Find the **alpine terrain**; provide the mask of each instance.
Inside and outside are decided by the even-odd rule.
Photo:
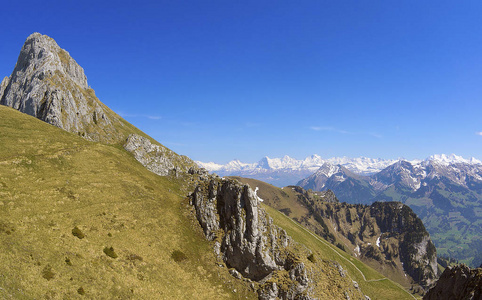
[[[482,163],[474,158],[469,160],[453,155],[434,155],[421,162],[412,162],[401,160],[372,175],[368,176],[357,174],[340,165],[326,163],[313,174],[297,183],[304,188],[319,191],[332,190],[341,201],[354,204],[358,203],[370,204],[376,201],[398,201],[410,206],[413,210],[422,220],[437,248],[439,255],[452,257],[474,266],[479,266],[482,262],[482,205]]]
[[[262,203],[255,190],[237,180],[210,175],[188,158],[177,154],[154,140],[124,120],[99,101],[88,84],[83,69],[50,37],[35,32],[26,39],[12,74],[2,81],[0,95],[0,208],[0,298],[9,299],[300,299],[412,299],[412,291],[401,286],[349,254],[336,247],[280,212]],[[431,267],[430,241],[421,231],[408,246],[421,264],[408,266],[422,274]],[[386,211],[373,212],[369,217],[384,220],[406,218],[396,204]],[[381,224],[374,234],[390,238],[395,227]],[[409,210],[406,217],[418,224]],[[421,284],[429,283],[432,279],[429,274]],[[383,247],[391,244],[383,240]]]
[[[234,160],[224,165],[218,164],[211,162],[207,163],[196,161],[199,166],[217,174],[221,176],[238,176],[256,179],[281,187],[294,184],[312,174],[327,162],[333,164],[340,164],[355,173],[369,175],[377,172],[394,163],[395,160],[374,159],[363,157],[356,158],[338,157],[328,159],[324,159],[315,154],[302,160],[297,160],[286,155],[281,158],[273,158],[265,157],[256,163],[244,163],[238,160]]]
[[[307,191],[298,186],[288,186],[281,189],[257,180],[235,177],[239,181],[246,183],[256,190],[258,196],[265,203],[277,209],[313,231],[341,249],[360,259],[364,262],[400,284],[415,292],[423,293],[432,287],[438,276],[438,269],[436,251],[431,239],[422,222],[409,207],[398,202],[377,202],[371,205],[367,205],[340,203],[332,191],[317,192]]]

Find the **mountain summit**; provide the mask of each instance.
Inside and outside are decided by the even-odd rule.
[[[198,161],[196,162],[199,166],[204,168],[211,172],[215,172],[222,176],[241,176],[261,180],[279,187],[291,185],[312,174],[326,163],[335,164],[339,164],[343,166],[354,173],[368,175],[378,172],[396,161],[397,160],[391,160],[375,159],[363,157],[356,158],[340,157],[336,157],[328,159],[324,159],[318,155],[314,154],[302,160],[298,160],[287,155],[281,158],[270,158],[266,156],[256,163],[243,163],[238,160],[234,160],[224,165],[218,164],[211,162],[206,163]]]
[[[151,171],[159,175],[166,175],[170,173],[187,172],[191,168],[197,168],[189,158],[177,154],[155,141],[127,122],[111,110],[96,97],[94,90],[89,87],[83,69],[65,50],[61,49],[53,39],[39,33],[33,33],[26,40],[22,48],[15,67],[10,77],[5,77],[0,86],[0,104],[11,107],[69,132],[77,134],[87,140],[115,144],[122,144],[125,149],[134,154],[134,157]]]
[[[9,106],[67,131],[79,134],[88,140],[108,142],[110,143],[117,142],[126,137],[125,131],[128,126],[121,118],[98,100],[94,92],[89,86],[83,69],[65,50],[61,49],[53,39],[39,33],[33,33],[26,40],[21,50],[15,67],[10,77],[5,77],[0,86],[0,104]]]

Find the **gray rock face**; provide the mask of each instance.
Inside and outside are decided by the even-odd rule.
[[[338,201],[332,191],[316,192],[309,192],[300,187],[288,187],[298,193],[297,200],[308,209],[307,215],[300,218],[302,224],[310,227],[317,233],[333,243],[337,242],[335,236],[344,243],[344,247],[351,250],[353,255],[370,264],[379,264],[379,270],[387,275],[397,273],[403,276],[409,275],[414,283],[418,284],[425,290],[433,286],[438,274],[436,249],[420,218],[414,213],[410,207],[399,202],[376,202],[369,206],[360,204],[350,204]],[[312,215],[319,226],[313,226],[308,215]],[[265,203],[269,205],[276,202],[264,196]]]
[[[0,87],[0,104],[8,106],[35,117],[60,128],[80,135],[89,140],[111,142],[119,139],[119,134],[112,125],[117,117],[97,100],[93,90],[89,88],[84,71],[66,51],[60,48],[52,38],[38,33],[34,33],[27,38],[22,48],[15,67],[10,77],[3,80]]]
[[[152,144],[150,140],[137,134],[130,134],[128,137],[124,147],[127,151],[131,152],[138,161],[150,171],[161,176],[176,175],[179,173],[184,173],[193,172],[197,167],[194,162],[187,157],[178,155],[169,149],[158,145]]]
[[[425,300],[456,300],[460,299],[467,300],[478,300],[482,299],[482,268],[471,269],[464,264],[453,267],[447,267],[437,282],[437,284],[422,298]]]
[[[191,202],[195,208],[197,217],[208,240],[215,241],[220,255],[228,267],[234,268],[246,278],[264,283],[275,271],[287,270],[292,284],[288,289],[282,289],[273,282],[264,285],[258,291],[259,299],[293,299],[298,296],[310,299],[306,294],[309,285],[311,281],[307,274],[304,264],[296,259],[290,248],[295,243],[286,233],[283,229],[273,225],[272,220],[259,205],[258,199],[254,193],[248,186],[231,179],[227,180],[212,179],[204,184],[198,185],[191,196]]]

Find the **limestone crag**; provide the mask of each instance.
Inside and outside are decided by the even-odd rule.
[[[433,243],[420,218],[407,206],[399,202],[378,202],[368,205],[340,203],[334,193],[330,190],[319,192],[307,191],[301,187],[289,186],[290,191],[295,193],[297,203],[293,202],[293,207],[301,203],[303,209],[297,208],[296,220],[337,246],[350,252],[354,255],[386,275],[405,284],[420,285],[424,291],[432,286],[437,276],[437,263],[436,250]],[[276,199],[271,199],[268,193],[261,189],[259,193],[267,204],[273,206],[286,213],[296,215],[284,207],[278,206]]]
[[[325,223],[329,223],[334,230],[334,234],[344,239],[345,245],[352,249],[354,255],[359,257],[363,260],[372,260],[385,266],[384,268],[400,269],[411,277],[415,283],[419,284],[425,289],[430,288],[437,277],[437,266],[436,249],[422,223],[409,207],[398,202],[376,202],[370,206],[364,205],[355,205],[344,203],[318,203],[317,211]]]
[[[213,178],[197,186],[191,197],[191,202],[195,208],[197,218],[201,225],[207,238],[215,243],[215,250],[229,268],[234,268],[245,277],[258,282],[264,283],[258,291],[259,299],[293,299],[297,297],[301,299],[311,299],[309,295],[309,286],[311,282],[304,265],[291,250],[295,246],[295,242],[288,236],[284,230],[274,225],[271,219],[259,205],[258,198],[249,187],[231,179],[220,179]],[[286,271],[287,280],[290,284],[283,287],[268,279],[277,271]]]
[[[34,33],[27,38],[22,48],[15,67],[10,77],[4,79],[1,84],[0,91],[0,104],[8,106],[33,116],[60,128],[80,135],[89,140],[109,142],[115,142],[123,138],[115,127],[125,125],[119,121],[119,117],[102,104],[96,97],[94,92],[88,85],[84,71],[66,51],[60,48],[52,38],[38,33]]]
[[[478,300],[482,299],[482,268],[471,269],[464,264],[453,267],[447,267],[440,277],[436,284],[422,299],[426,300]]]
[[[128,137],[124,147],[127,151],[131,152],[138,161],[149,170],[152,172],[162,176],[172,175],[176,175],[179,173],[188,173],[190,169],[196,169],[198,168],[194,162],[187,157],[178,155],[169,149],[165,147],[151,143],[151,142],[148,138],[135,134],[130,134]]]

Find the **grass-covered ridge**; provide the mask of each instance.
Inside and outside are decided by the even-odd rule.
[[[211,247],[205,240],[199,227],[190,215],[182,180],[158,176],[148,171],[119,145],[107,145],[90,142],[7,107],[0,106],[0,259],[0,298],[9,299],[83,299],[194,299],[256,298],[245,282],[233,280],[226,268],[217,267]]]
[[[357,282],[364,294],[368,295],[372,299],[413,299],[415,298],[402,287],[396,283],[390,280],[352,256],[330,244],[325,240],[317,236],[300,225],[279,211],[264,204],[263,207],[270,215],[273,219],[275,224],[286,230],[288,234],[296,240],[312,250],[313,254],[315,260],[332,261],[337,261],[347,272],[349,277],[353,280]],[[328,285],[326,288],[331,289]]]

